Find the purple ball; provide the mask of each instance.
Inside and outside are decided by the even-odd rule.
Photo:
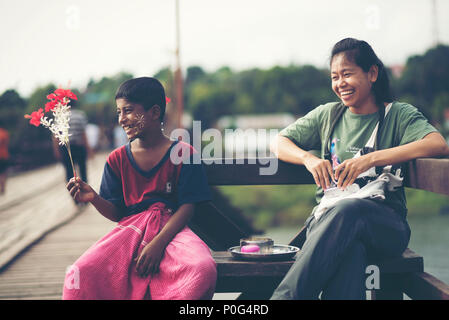
[[[241,247],[241,252],[249,253],[253,253],[258,252],[260,251],[260,247],[257,245],[245,245]]]

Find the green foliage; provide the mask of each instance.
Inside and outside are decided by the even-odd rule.
[[[408,59],[403,73],[400,79],[393,82],[394,89],[400,99],[413,104],[421,109],[421,111],[435,123],[441,123],[442,110],[449,107],[447,103],[447,96],[449,93],[449,46],[444,45],[440,45],[429,50],[423,56],[413,56]]]
[[[100,128],[101,132],[109,141],[113,141],[113,130],[117,123],[115,96],[116,91],[122,82],[133,78],[133,74],[122,72],[110,77],[103,77],[97,81],[91,79],[86,88],[78,97],[77,106],[86,113],[89,123],[97,124]]]
[[[449,206],[449,198],[445,195],[437,194],[429,191],[421,190],[406,188],[406,197],[407,201],[408,215],[423,215],[421,214],[432,215],[439,214],[443,209],[445,207]]]
[[[21,120],[26,107],[26,101],[14,90],[6,90],[0,97],[0,127],[3,127],[11,133],[13,133],[19,120]]]
[[[219,189],[224,195],[228,197],[232,205],[242,210],[243,214],[253,221],[255,227],[263,230],[270,227],[285,226],[300,226],[311,213],[316,204],[315,199],[315,185],[291,185],[289,186],[227,186],[219,187]],[[441,195],[426,191],[406,188],[406,193],[408,212],[408,216],[433,215],[439,214],[444,208],[449,206],[449,202],[447,196]]]
[[[203,127],[211,127],[218,118],[225,115],[268,113],[287,112],[295,114],[304,114],[325,101],[335,99],[330,86],[330,81],[327,70],[321,70],[311,66],[292,66],[282,67],[277,66],[267,70],[253,69],[234,73],[230,68],[224,67],[212,73],[206,73],[199,67],[190,67],[187,71],[186,86],[186,109],[193,114],[194,119],[202,121]]]
[[[23,99],[15,90],[6,90],[0,97],[0,121],[10,134],[10,149],[12,165],[24,169],[43,165],[52,161],[52,147],[49,133],[44,128],[37,128],[30,126],[24,118],[25,113],[29,114],[41,107],[43,108],[47,101],[46,96],[56,88],[53,84],[37,88],[31,95],[28,100]]]
[[[44,108],[45,104],[49,101],[46,97],[56,89],[56,86],[53,84],[48,84],[44,86],[36,88],[32,93],[28,100],[26,111],[28,114],[39,109],[40,108]]]
[[[447,92],[441,92],[437,94],[434,98],[432,105],[431,114],[431,118],[434,119],[434,122],[437,126],[440,131],[447,136],[449,135],[448,128],[444,128],[443,123],[444,115],[444,111],[449,108],[449,91]]]
[[[125,81],[132,78],[132,74],[123,72],[111,77],[103,77],[98,81],[90,80],[85,91],[83,93],[79,98],[78,106],[86,112],[89,122],[97,124],[103,127],[113,127],[116,123],[116,114],[115,93],[120,84]]]
[[[201,67],[197,66],[192,66],[187,68],[187,73],[186,77],[185,82],[187,86],[194,82],[199,80],[205,76],[206,74],[204,70]]]
[[[290,185],[288,186],[227,186],[219,187],[219,190],[230,199],[231,204],[239,208],[248,218],[252,220],[256,228],[263,229],[274,226],[297,225],[301,225],[310,214],[313,208],[316,204],[315,199],[315,191],[316,189],[314,185]]]
[[[165,67],[159,71],[153,76],[160,81],[164,87],[166,95],[166,96],[170,97],[174,97],[173,89],[174,75],[170,68],[169,67]]]

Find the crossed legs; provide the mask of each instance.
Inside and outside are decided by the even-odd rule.
[[[341,201],[322,215],[318,221],[313,218],[308,223],[306,240],[293,265],[270,299],[317,299],[321,293],[323,299],[365,299],[365,269],[368,256],[383,257],[390,257],[400,255],[406,249],[410,236],[410,230],[406,219],[392,209],[382,203],[367,199],[347,199]]]

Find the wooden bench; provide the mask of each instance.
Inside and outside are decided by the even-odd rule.
[[[242,261],[232,258],[227,249],[238,244],[240,239],[249,236],[248,231],[241,228],[235,220],[215,206],[212,202],[199,205],[190,226],[209,246],[213,251],[213,255],[217,264],[218,277],[217,281],[216,292],[242,292],[240,299],[268,299],[274,290],[290,268],[294,261],[270,262],[256,262]],[[449,299],[449,286],[424,271],[423,258],[407,248],[401,258],[385,261],[372,261],[380,270],[380,289],[371,291],[371,299],[402,299],[405,292],[411,299]],[[303,166],[299,166],[279,161],[277,172],[273,175],[259,175],[260,169],[269,166],[260,164],[269,162],[265,159],[237,159],[233,161],[221,159],[219,163],[210,164],[205,166],[210,186],[237,185],[267,185],[310,184],[314,183],[312,176]],[[409,163],[404,184],[408,187],[449,195],[449,159],[418,159]],[[300,248],[305,240],[305,227],[298,226],[299,232],[289,243]]]

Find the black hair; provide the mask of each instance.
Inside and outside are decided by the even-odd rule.
[[[149,77],[141,77],[128,80],[122,83],[117,90],[115,97],[116,100],[122,98],[132,103],[141,104],[146,111],[147,111],[156,104],[161,108],[160,121],[164,121],[163,120],[165,114],[166,104],[166,100],[165,91],[161,83],[157,79]]]
[[[330,63],[332,63],[334,56],[340,53],[344,53],[346,58],[360,67],[364,72],[368,72],[372,65],[376,65],[378,68],[378,76],[376,81],[373,85],[372,89],[375,97],[376,103],[379,106],[384,106],[384,102],[393,102],[393,96],[387,71],[383,63],[377,56],[371,46],[365,41],[352,38],[345,38],[335,44],[331,52],[331,56]]]

